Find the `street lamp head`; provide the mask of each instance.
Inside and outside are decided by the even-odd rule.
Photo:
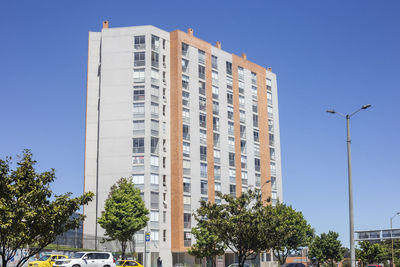
[[[369,108],[370,106],[371,108],[371,104],[368,104],[364,105],[360,108],[364,110]]]
[[[337,113],[336,112],[335,110],[326,110],[326,112],[333,114]]]

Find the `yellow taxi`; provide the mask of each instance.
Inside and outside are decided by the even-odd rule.
[[[142,265],[136,261],[132,260],[120,260],[116,262],[116,267],[143,267],[143,265]]]
[[[29,267],[52,267],[56,259],[67,259],[68,257],[69,256],[54,254],[50,254],[48,255],[44,255],[37,260],[38,261],[33,261],[29,262]]]

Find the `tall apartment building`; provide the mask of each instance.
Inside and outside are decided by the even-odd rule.
[[[150,251],[146,259],[155,267],[155,259],[160,255],[165,267],[180,262],[189,262],[193,260],[185,253],[193,241],[190,232],[194,222],[191,215],[199,206],[200,198],[217,203],[221,201],[214,192],[237,195],[251,187],[261,188],[263,198],[271,197],[273,202],[282,198],[282,189],[277,87],[276,76],[272,71],[247,60],[245,54],[238,56],[222,50],[220,41],[215,46],[194,36],[193,30],[167,32],[152,26],[109,28],[106,20],[101,32],[89,32],[86,127],[85,170],[85,191],[96,192],[96,198],[83,210],[87,217],[84,224],[84,234],[99,237],[104,235],[104,231],[97,223],[111,186],[121,177],[132,177],[150,211],[150,220],[147,228],[135,235],[139,258],[143,257],[144,231],[150,232],[151,240],[147,245]],[[86,247],[95,245],[87,242]]]

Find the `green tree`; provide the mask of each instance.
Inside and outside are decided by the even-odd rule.
[[[309,248],[309,258],[313,260],[314,256],[319,263],[325,263],[329,264],[333,267],[335,262],[339,262],[343,257],[344,250],[341,243],[338,239],[339,235],[337,232],[329,231],[327,234],[323,233],[319,236],[315,237]]]
[[[248,190],[236,198],[228,194],[224,195],[218,193],[218,196],[223,200],[222,204],[213,204],[202,201],[201,206],[197,211],[197,215],[196,220],[207,229],[212,229],[211,233],[217,236],[215,239],[210,239],[213,244],[217,240],[232,250],[238,258],[239,267],[243,266],[246,260],[254,258],[262,251],[269,247],[268,239],[263,236],[269,233],[268,224],[268,214],[261,200],[259,193],[252,190]]]
[[[112,186],[108,197],[105,202],[105,209],[102,213],[98,221],[100,226],[105,229],[105,234],[112,240],[117,240],[120,242],[122,251],[122,258],[125,259],[125,253],[128,242],[133,240],[135,233],[146,226],[149,219],[148,216],[149,212],[144,203],[140,195],[140,190],[134,186],[132,179],[122,178]]]
[[[26,248],[27,252],[25,256],[21,257],[15,266],[20,267],[32,256],[38,253],[46,246],[53,242],[57,236],[71,229],[77,228],[84,219],[83,215],[73,218],[72,214],[93,199],[93,193],[89,192],[79,197],[71,198],[71,193],[59,195],[54,195],[49,184],[55,180],[55,169],[41,173],[36,172],[35,167],[36,161],[32,159],[32,154],[30,150],[24,150],[23,155],[19,157],[15,170],[11,170],[12,159],[8,157],[4,160],[0,160],[0,253],[2,260],[2,266],[6,267],[9,261],[16,255],[17,251]]]
[[[215,267],[216,262],[215,261],[216,256],[224,254],[226,247],[219,239],[218,232],[219,232],[212,223],[208,223],[212,220],[218,218],[218,213],[220,209],[218,206],[214,207],[209,207],[214,204],[207,202],[202,202],[200,207],[194,215],[195,219],[198,221],[197,226],[192,228],[192,233],[196,240],[196,242],[188,251],[189,254],[196,257],[201,259],[206,257],[207,266],[211,266]]]
[[[356,250],[356,255],[358,260],[359,259],[365,267],[368,264],[378,263],[382,261],[385,257],[386,251],[384,247],[384,246],[379,243],[374,243],[374,244],[368,241],[363,241],[358,244],[360,248]]]
[[[305,219],[302,213],[293,209],[293,208],[282,203],[277,203],[275,207],[271,206],[267,206],[269,213],[270,234],[264,236],[269,240],[275,257],[276,257],[281,265],[285,264],[288,254],[296,250],[300,247],[308,246],[314,235],[314,231]]]

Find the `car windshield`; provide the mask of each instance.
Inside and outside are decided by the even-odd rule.
[[[120,260],[122,261],[117,261],[116,264],[117,266],[121,266],[125,264],[123,263],[126,261]]]
[[[41,257],[40,256],[39,261],[45,261],[51,256],[49,255],[45,255]]]
[[[70,258],[77,259],[82,257],[85,253],[79,252],[77,252],[73,254]]]

